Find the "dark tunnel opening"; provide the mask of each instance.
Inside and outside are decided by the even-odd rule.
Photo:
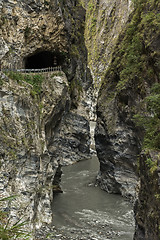
[[[58,66],[62,66],[63,64],[64,58],[61,53],[46,51],[41,51],[25,58],[24,62],[25,64],[25,69],[38,69],[52,67]]]

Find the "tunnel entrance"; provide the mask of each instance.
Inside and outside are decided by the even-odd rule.
[[[41,51],[25,58],[24,62],[25,66],[25,69],[38,69],[51,67],[60,66],[62,65],[64,60],[63,59],[62,54],[55,52],[45,51]]]

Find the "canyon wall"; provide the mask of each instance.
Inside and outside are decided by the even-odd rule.
[[[90,137],[89,128],[89,119],[94,119],[94,105],[92,100],[96,101],[96,97],[98,92],[97,113],[97,120],[95,136],[97,154],[100,162],[100,169],[97,179],[97,184],[103,189],[111,193],[118,193],[133,200],[138,196],[135,206],[135,215],[136,223],[135,240],[144,239],[159,239],[159,153],[159,99],[160,91],[159,82],[160,38],[159,34],[160,24],[160,17],[159,13],[160,5],[158,0],[115,1],[91,0],[86,1],[64,0],[38,0],[16,1],[9,0],[0,2],[0,66],[2,70],[0,74],[0,128],[1,132],[0,161],[1,174],[0,189],[2,197],[16,195],[16,199],[11,206],[4,206],[4,210],[10,209],[10,216],[15,220],[24,215],[25,219],[29,219],[29,229],[34,237],[38,229],[43,236],[42,228],[52,222],[52,213],[51,209],[54,193],[60,191],[61,166],[73,163],[77,161],[89,158]],[[47,56],[44,67],[55,67],[60,65],[63,71],[27,75],[22,73],[6,72],[6,69],[29,68],[39,68],[43,67],[41,57]],[[94,82],[94,89],[92,82],[92,77]]]
[[[139,0],[134,2],[133,9],[125,23],[113,47],[111,58],[109,55],[109,62],[103,72],[104,77],[102,81],[98,97],[97,110],[97,122],[95,136],[97,153],[100,161],[100,170],[97,181],[101,188],[112,193],[119,193],[131,199],[135,199],[138,192],[138,198],[135,208],[136,228],[135,239],[159,239],[159,219],[158,215],[159,207],[159,152],[148,157],[147,152],[152,148],[154,152],[159,150],[159,81],[160,38],[159,37],[160,18],[158,10],[160,6],[158,1],[147,1]],[[146,149],[143,158],[141,154],[142,149]],[[137,185],[138,176],[141,183]]]
[[[119,35],[125,26],[131,13],[133,10],[133,4],[131,0],[123,0],[125,1],[117,0],[112,1],[110,0],[105,1],[103,0],[89,0],[86,7],[86,17],[85,36],[86,44],[88,52],[88,63],[91,70],[94,81],[95,86],[99,86],[100,82],[104,78],[104,74],[106,69],[109,65],[112,58],[112,53]]]
[[[89,1],[87,6],[86,15],[86,23],[85,34],[86,44],[88,51],[88,61],[93,77],[94,83],[97,88],[102,84],[98,95],[97,116],[97,123],[95,135],[97,153],[100,161],[100,171],[96,182],[101,186],[101,188],[109,192],[118,193],[128,197],[135,196],[135,191],[137,184],[137,177],[135,173],[136,167],[136,156],[139,151],[138,149],[137,142],[136,131],[131,123],[127,123],[126,114],[119,109],[120,105],[119,100],[115,93],[115,86],[111,78],[105,85],[107,77],[106,72],[111,63],[115,46],[118,41],[120,35],[128,22],[133,10],[133,5],[132,1]]]
[[[0,191],[1,197],[17,196],[10,207],[5,206],[3,210],[10,209],[9,214],[13,222],[19,219],[23,216],[23,220],[28,219],[28,229],[32,234],[31,238],[35,236],[38,229],[52,223],[52,203],[53,197],[56,192],[61,192],[60,186],[61,170],[61,166],[74,163],[81,160],[90,158],[90,141],[89,118],[91,114],[92,83],[92,79],[89,68],[87,66],[87,53],[83,37],[85,12],[81,5],[74,1],[41,0],[15,1],[0,1],[0,44],[0,66],[2,70],[0,74],[0,112],[1,116],[0,123],[0,134],[1,144],[0,148],[1,176],[1,187]],[[29,74],[18,72],[13,72],[14,69],[57,67],[61,65],[62,71],[45,73],[33,73]]]
[[[60,164],[59,159],[54,156],[48,149],[45,128],[48,121],[52,122],[49,129],[53,138],[56,133],[53,128],[57,123],[68,110],[69,102],[68,84],[66,76],[64,74],[60,77],[56,76],[47,76],[47,72],[42,75],[45,79],[41,87],[41,96],[39,96],[31,84],[22,81],[17,84],[17,81],[11,79],[1,74],[0,105],[1,115],[0,127],[1,131],[1,147],[0,145],[1,172],[0,176],[1,182],[1,197],[13,196],[14,195],[18,197],[16,199],[10,207],[10,217],[18,219],[23,215],[24,218],[29,219],[32,231],[34,226],[39,228],[43,222],[50,223],[52,219],[51,203],[53,198],[53,193],[58,187],[55,181],[55,176]],[[33,75],[36,77],[40,75]]]
[[[139,163],[140,184],[140,188],[139,195],[134,208],[135,214],[136,226],[134,240],[141,240],[145,239],[150,240],[150,239],[157,240],[160,238],[160,219],[159,215],[160,209],[160,171],[159,152],[157,151],[150,151],[148,152],[142,152],[140,156]]]

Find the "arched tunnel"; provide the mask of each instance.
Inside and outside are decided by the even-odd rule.
[[[63,54],[58,52],[44,51],[40,51],[28,56],[24,59],[25,70],[26,69],[38,69],[52,67],[58,66],[62,66],[64,62],[64,58]]]

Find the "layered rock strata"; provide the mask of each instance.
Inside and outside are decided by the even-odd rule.
[[[112,59],[110,64],[105,73],[105,77],[100,89],[99,94],[97,108],[97,123],[95,135],[97,152],[100,162],[100,172],[97,179],[98,183],[101,187],[109,192],[120,193],[125,196],[135,198],[138,175],[137,168],[137,161],[139,164],[139,158],[142,148],[153,149],[159,150],[159,104],[157,99],[159,99],[159,74],[160,70],[159,66],[160,52],[159,27],[160,19],[158,10],[160,6],[158,1],[146,1],[140,0],[135,2],[133,13],[130,16],[124,30],[120,35],[112,55]],[[140,158],[140,168],[139,175],[140,181],[139,196],[135,207],[136,225],[136,230],[135,239],[159,239],[159,217],[157,213],[159,210],[159,202],[158,198],[159,190],[158,184],[159,180],[158,165],[158,154],[150,158],[150,163],[148,163],[148,156]],[[149,169],[149,165],[155,167],[152,175]]]
[[[97,109],[97,124],[95,136],[97,153],[100,161],[100,171],[97,180],[97,182],[101,187],[109,192],[120,193],[128,197],[135,196],[135,193],[137,178],[135,174],[136,164],[136,155],[139,151],[137,144],[137,138],[132,125],[126,126],[122,119],[126,115],[120,114],[118,103],[118,98],[111,99],[110,95],[112,94],[107,83],[99,93]],[[101,81],[106,77],[105,73],[111,62],[113,52],[119,36],[126,25],[130,15],[133,10],[133,5],[131,1],[124,1],[123,3],[120,1],[88,1],[86,15],[86,26],[85,33],[86,45],[88,49],[88,60],[92,73],[95,85],[98,86]]]
[[[60,192],[59,184],[61,175],[61,166],[65,165],[89,158],[90,141],[89,122],[90,108],[92,93],[92,79],[89,68],[87,66],[87,52],[84,43],[84,25],[85,11],[80,4],[74,1],[39,0],[17,1],[0,1],[0,11],[1,15],[0,22],[0,58],[2,71],[0,80],[1,126],[1,145],[0,149],[1,171],[1,196],[18,195],[17,199],[13,202],[13,206],[9,208],[11,217],[18,219],[23,214],[25,219],[29,219],[29,229],[33,231],[33,238],[35,234],[34,231],[41,228],[41,225],[52,223],[52,212],[51,208],[54,192]],[[42,53],[42,56],[55,56],[57,63],[46,67],[51,67],[59,62],[62,68],[63,72],[45,73],[37,73],[38,77],[42,80],[42,85],[38,90],[34,82],[30,82],[33,74],[29,74],[28,82],[23,81],[22,74],[17,73],[6,76],[5,69],[27,68],[30,58]],[[34,67],[34,62],[30,62],[30,66]]]
[[[109,65],[111,61],[112,57],[112,53],[113,51],[119,35],[126,25],[127,22],[130,15],[133,10],[133,4],[131,0],[126,0],[122,1],[118,0],[106,0],[108,1],[100,0],[90,0],[84,3],[86,9],[86,19],[85,36],[86,44],[88,51],[88,63],[91,70],[94,81],[94,85],[98,87],[101,81],[104,77],[105,70]]]
[[[60,120],[64,114],[68,111],[68,105],[70,100],[68,90],[68,82],[66,76],[57,77],[44,73],[43,76],[45,80],[42,85],[41,93],[39,97],[33,94],[33,87],[28,83],[22,81],[20,85],[14,80],[7,78],[1,74],[2,83],[0,90],[0,103],[1,115],[0,126],[1,132],[0,136],[1,140],[0,152],[1,168],[1,188],[1,197],[16,195],[17,199],[13,202],[13,206],[11,206],[11,217],[20,217],[29,218],[32,230],[33,230],[33,225],[40,227],[42,223],[50,223],[52,219],[51,205],[55,186],[55,176],[60,163],[59,162],[60,160],[55,158],[48,150],[47,141],[48,135],[45,129],[49,118],[52,123],[49,130],[52,132],[52,138],[56,134],[52,128],[57,122],[57,114]]]

